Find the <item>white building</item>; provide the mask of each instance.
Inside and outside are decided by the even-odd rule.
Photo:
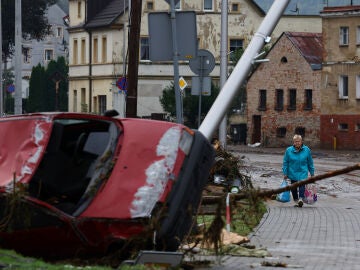
[[[126,65],[124,65],[124,58],[127,54],[128,28],[128,0],[106,0],[102,1],[88,0],[69,0],[70,27],[69,32],[70,53],[69,58],[69,111],[80,112],[102,113],[106,110],[114,108],[120,111],[124,112],[124,103],[119,102],[125,96],[117,90],[115,83],[119,78],[126,75]],[[139,47],[140,59],[137,104],[137,116],[141,117],[163,112],[159,99],[162,94],[162,90],[174,80],[173,62],[153,62],[149,60],[149,43],[148,16],[150,12],[161,11],[169,11],[169,4],[163,0],[144,0],[141,15],[140,48]],[[215,56],[216,66],[210,75],[215,85],[219,82],[220,70],[221,0],[196,0],[190,1],[180,0],[177,6],[177,11],[195,11],[197,19],[198,48],[208,50]],[[233,0],[229,2],[228,15],[228,52],[233,51],[241,47],[246,47],[259,26],[265,15],[271,1],[265,0]],[[321,20],[318,12],[323,8],[323,1],[316,0],[317,5],[305,5],[301,2],[295,6],[292,1],[273,34],[273,41],[284,31],[321,32]],[[190,70],[187,60],[179,63],[179,72],[191,86],[191,77],[196,75]]]

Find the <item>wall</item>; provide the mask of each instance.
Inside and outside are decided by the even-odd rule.
[[[316,147],[319,145],[320,113],[320,93],[321,71],[313,71],[309,65],[284,34],[269,53],[267,57],[270,61],[266,63],[262,63],[256,71],[251,77],[247,85],[247,99],[248,143],[255,143],[252,139],[252,135],[255,131],[252,121],[253,115],[257,115],[261,116],[261,143],[266,146],[277,147],[283,147],[291,143],[296,127],[305,127],[305,133],[304,142],[312,147]],[[304,110],[304,93],[305,89],[312,89],[313,97],[313,110]],[[284,93],[284,109],[280,111],[275,110],[276,100],[275,89],[283,89]],[[267,92],[267,102],[265,111],[258,110],[259,102],[259,90],[264,88]],[[296,110],[286,110],[289,103],[289,89],[297,89],[296,98]],[[281,127],[286,127],[286,135],[283,137],[277,137],[276,130]],[[283,63],[281,60],[284,55],[287,59],[287,63]]]

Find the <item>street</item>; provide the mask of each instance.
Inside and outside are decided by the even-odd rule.
[[[273,200],[267,201],[268,212],[264,216],[257,228],[249,236],[250,244],[267,250],[271,255],[261,258],[225,255],[213,265],[210,269],[277,269],[281,266],[287,269],[322,269],[326,270],[347,269],[351,270],[360,269],[360,259],[358,252],[360,245],[360,207],[359,203],[360,179],[360,170],[315,182],[318,189],[318,201],[313,205],[306,205],[302,208],[293,207],[293,202],[283,203]],[[242,159],[255,187],[264,188],[278,188],[282,180],[282,174],[281,170],[283,149],[251,149],[245,146],[229,146],[230,150]],[[345,152],[314,150],[313,155],[316,175],[350,166],[359,163],[359,155],[355,152]]]

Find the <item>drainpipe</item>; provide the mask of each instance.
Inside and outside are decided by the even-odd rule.
[[[91,30],[88,30],[89,38],[89,112],[92,112],[92,34]]]

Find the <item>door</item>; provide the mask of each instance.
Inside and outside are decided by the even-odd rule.
[[[262,142],[261,141],[261,116],[259,115],[253,115],[253,122],[252,139],[252,143]]]

